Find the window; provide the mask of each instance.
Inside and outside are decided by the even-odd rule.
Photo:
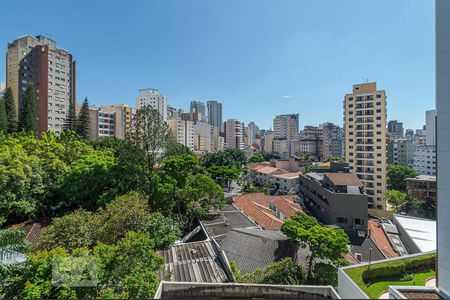
[[[377,94],[376,97],[377,98],[381,98],[381,94]]]
[[[381,102],[377,102],[376,104],[377,106],[381,105]]]
[[[347,219],[348,218],[342,217],[337,217],[337,223],[341,223],[346,224],[348,222]]]
[[[358,225],[364,225],[364,219],[355,218],[355,224]]]

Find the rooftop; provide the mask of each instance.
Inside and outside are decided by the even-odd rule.
[[[275,172],[279,172],[282,173],[287,171],[274,167],[266,166],[262,167],[264,168],[259,168],[255,171],[258,173],[265,174],[271,174]]]
[[[417,176],[413,178],[408,178],[405,180],[416,181],[436,181],[436,176],[426,175],[420,175],[418,176]]]
[[[302,208],[294,200],[296,196],[270,196],[263,193],[252,193],[233,197],[234,204],[259,225],[264,229],[269,230],[280,230],[283,221],[277,216],[277,212],[281,212],[284,216],[289,217],[293,216],[297,212],[302,211]],[[278,210],[276,211],[272,210],[272,208]]]
[[[225,204],[223,208],[219,211],[217,215],[209,218],[203,218],[201,221],[209,237],[215,239],[219,244],[224,239],[231,229],[236,228],[260,228],[246,216],[237,208],[231,204]]]
[[[403,215],[394,215],[394,221],[407,235],[413,242],[421,252],[425,252],[432,251],[436,250],[436,240],[437,236],[436,227],[436,221],[432,220],[414,217]]]
[[[192,299],[206,298],[209,299],[289,299],[341,299],[332,286],[315,286],[283,285],[253,284],[231,283],[194,283],[172,282],[161,281],[154,297],[156,299],[171,299],[175,298]]]
[[[277,231],[272,231],[257,229],[232,229],[230,232],[220,245],[221,250],[225,251],[227,257],[229,261],[235,261],[239,268],[240,272],[244,274],[253,271],[257,268],[263,268],[270,264],[280,260],[286,257],[294,258],[295,254],[295,248],[293,244],[288,241],[285,235]]]
[[[372,240],[388,259],[389,258],[400,256],[398,254],[392,246],[388,238],[379,221],[375,219],[369,219],[368,222],[368,228],[370,233],[370,237]]]
[[[324,173],[324,177],[329,179],[335,186],[355,186],[362,187],[363,185],[356,175],[352,173]]]
[[[300,175],[300,173],[296,172],[289,172],[287,173],[283,173],[274,175],[273,177],[281,178],[286,179],[295,179],[299,177]]]
[[[212,242],[211,240],[174,245],[168,249],[156,252],[164,258],[165,262],[164,271],[159,272],[160,278],[167,279],[167,276],[170,276],[170,281],[185,282],[222,282],[229,281],[218,254],[214,249]]]

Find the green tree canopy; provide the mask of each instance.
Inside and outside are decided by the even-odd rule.
[[[230,262],[231,269],[238,282],[243,283],[271,284],[280,285],[303,285],[306,281],[306,273],[304,269],[293,261],[291,258],[288,257],[281,260],[282,261],[275,262],[262,269],[257,269],[249,273],[241,275],[235,262],[234,261]]]
[[[25,91],[23,108],[22,112],[22,116],[20,120],[20,128],[26,132],[30,132],[37,135],[38,126],[37,121],[37,113],[36,94],[34,86],[30,83],[28,83]]]
[[[7,116],[5,102],[3,97],[0,97],[0,134],[6,134],[8,131],[8,118]]]
[[[281,231],[287,236],[289,240],[296,244],[297,246],[310,251],[308,258],[308,282],[312,282],[313,278],[312,273],[314,264],[317,259],[328,260],[337,265],[343,264],[342,255],[348,252],[347,244],[351,243],[347,235],[343,230],[331,228],[320,225],[316,219],[303,213],[298,213],[290,218],[285,220],[285,222],[282,226]]]
[[[396,190],[404,192],[406,191],[406,179],[409,178],[413,178],[417,176],[418,174],[415,170],[410,167],[406,166],[399,165],[389,164],[387,169],[388,181],[388,188],[394,190]]]
[[[84,139],[89,139],[90,135],[90,122],[89,103],[87,97],[86,97],[83,102],[82,106],[79,112],[77,121],[76,122],[77,128],[76,126],[76,131],[79,136]]]
[[[385,192],[385,198],[389,203],[393,205],[394,211],[398,211],[397,210],[399,206],[407,201],[407,197],[406,193],[401,192],[397,190],[389,190]]]
[[[260,152],[258,152],[254,153],[248,160],[248,163],[256,163],[265,161],[264,155]]]
[[[0,286],[0,293],[6,298],[21,298],[26,299],[49,298],[69,298],[73,299],[92,298],[122,299],[135,298],[152,298],[156,290],[159,279],[155,272],[163,268],[164,260],[154,252],[154,241],[145,233],[128,232],[118,243],[113,245],[99,244],[90,251],[85,248],[77,248],[70,252],[58,247],[49,251],[45,250],[29,254],[25,266],[11,269],[4,280],[7,284]],[[64,275],[61,279],[61,284],[57,285],[53,282],[55,270]],[[79,286],[71,284],[75,281],[90,280],[88,286]]]
[[[221,166],[212,166],[207,169],[207,171],[214,180],[215,181],[222,186],[223,186],[225,182],[227,186],[234,180],[240,179],[239,178],[239,171],[235,168],[237,167]]]
[[[11,133],[18,131],[18,127],[17,112],[12,90],[9,86],[5,91],[3,95],[3,99],[4,101],[7,118],[8,128],[8,132]]]
[[[226,149],[225,151],[221,151],[213,153],[208,153],[202,157],[202,163],[204,167],[208,168],[214,166],[219,166],[234,167],[239,170],[246,164],[247,160],[245,155],[243,151],[238,149]]]
[[[63,129],[66,130],[73,130],[73,131],[77,130],[77,120],[75,106],[75,104],[72,100],[69,104],[68,111],[64,124]]]

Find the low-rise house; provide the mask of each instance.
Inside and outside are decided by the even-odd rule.
[[[367,231],[368,207],[368,200],[363,191],[363,185],[353,173],[308,173],[299,177],[299,194],[304,204],[319,221],[327,225],[336,225],[343,229],[349,234],[365,235]]]
[[[239,208],[242,212],[248,216],[257,224],[262,228],[266,230],[279,230],[284,222],[285,219],[294,215],[295,213],[303,211],[300,205],[294,202],[295,196],[269,196],[262,193],[253,193],[251,194],[246,194],[234,197],[233,200],[235,206]]]
[[[300,172],[295,172],[291,173],[287,172],[289,173],[284,173],[273,175],[273,180],[271,181],[272,185],[276,186],[279,192],[286,194],[298,192],[298,188]]]
[[[275,175],[284,173],[288,172],[285,170],[269,166],[264,166],[266,167],[259,168],[254,171],[254,179],[255,183],[262,185],[267,184],[271,184],[272,180],[273,180],[272,176]]]

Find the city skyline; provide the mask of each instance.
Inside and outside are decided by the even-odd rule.
[[[223,119],[235,118],[247,124],[252,120],[261,128],[271,128],[275,114],[300,113],[300,127],[331,121],[342,126],[341,110],[344,96],[352,84],[375,81],[386,91],[388,99],[388,120],[400,120],[405,128],[420,129],[425,122],[423,111],[434,108],[434,47],[431,41],[433,36],[433,3],[390,2],[384,1],[360,4],[354,1],[347,1],[336,4],[326,1],[317,4],[289,2],[277,6],[274,2],[258,2],[258,12],[250,10],[257,3],[251,1],[229,6],[219,2],[217,6],[193,1],[188,4],[173,1],[136,3],[132,8],[119,5],[112,6],[100,1],[92,4],[82,21],[75,22],[71,14],[58,14],[48,0],[39,5],[42,13],[38,19],[32,14],[35,3],[29,2],[30,9],[23,12],[18,4],[6,3],[4,8],[12,12],[1,18],[8,27],[1,30],[2,55],[6,55],[6,44],[20,36],[43,34],[57,41],[59,46],[71,52],[77,62],[77,102],[86,97],[97,106],[114,103],[125,103],[133,106],[139,89],[150,87],[155,88],[168,97],[169,105],[187,110],[191,100],[217,100],[223,104]],[[351,17],[364,7],[364,11],[372,11],[375,19],[360,26],[360,19]],[[123,26],[115,21],[119,10],[125,22],[131,22],[133,26]],[[16,11],[24,14],[28,21],[24,23],[13,18]],[[81,11],[83,3],[70,3],[74,12]],[[159,13],[146,17],[141,13],[150,9]],[[320,9],[320,4],[327,4],[329,8],[326,12]],[[225,16],[233,13],[233,25]],[[423,22],[418,22],[409,15],[417,15]],[[5,69],[5,60],[0,60],[0,69]],[[6,82],[5,73],[1,72],[0,81]],[[89,18],[99,14],[110,16],[98,18]]]

